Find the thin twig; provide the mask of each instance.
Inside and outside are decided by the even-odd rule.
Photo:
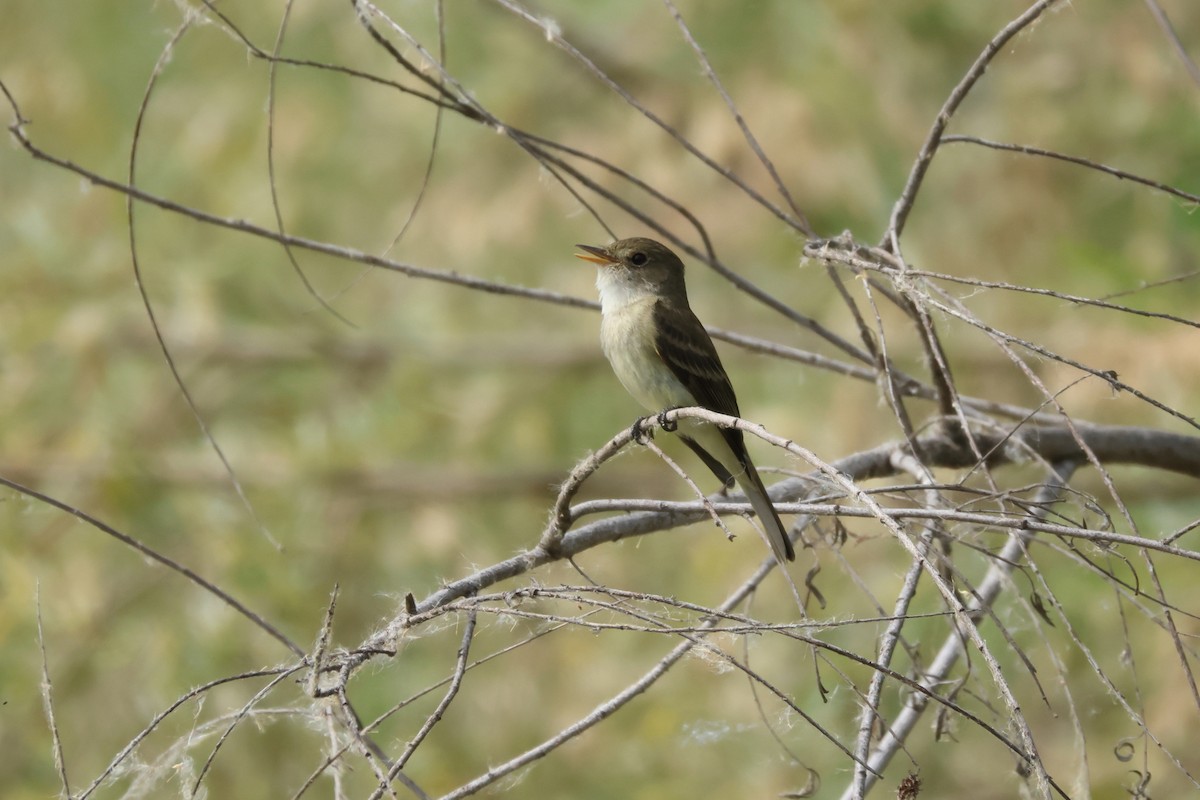
[[[199,795],[202,784],[224,744],[242,722],[247,719],[258,704],[263,700],[279,685],[284,681],[290,678],[290,673],[284,672],[276,676],[253,695],[232,717],[215,743],[212,749],[192,783],[190,797],[195,797]]]
[[[1107,295],[1103,298],[1091,298],[1055,290],[917,269],[910,266],[905,271],[904,276],[950,282],[975,288],[1001,290],[1047,297],[1075,305],[1089,306],[1141,317],[1164,320],[1194,328],[1200,328],[1200,322],[1171,314],[1140,309],[1109,302],[1113,298],[1151,287],[1200,276],[1200,271],[1191,272],[1155,283],[1143,283],[1138,289]],[[882,252],[848,247],[836,240],[817,240],[806,245],[805,254],[829,262],[845,264],[853,269],[868,270],[895,277],[896,268],[883,260],[887,256]],[[877,255],[879,259],[863,257],[864,251]]]
[[[283,645],[295,655],[302,659],[306,653],[273,625],[222,589],[189,568],[160,553],[133,537],[118,530],[83,511],[57,499],[0,476],[0,484],[20,493],[72,515],[153,560],[182,575],[190,581],[216,597]]]
[[[1192,203],[1200,203],[1200,195],[1192,194],[1163,183],[1096,162],[1090,159],[1026,145],[1003,143],[967,135],[948,135],[941,138],[941,143],[972,143],[989,148],[1054,159],[1082,166],[1149,187]]]
[[[1200,87],[1200,66],[1190,56],[1165,12],[1156,0],[1144,0],[1147,6],[1183,64],[1189,76],[1199,89]]]
[[[584,67],[590,74],[618,96],[628,105],[669,136],[686,151],[699,160],[707,167],[735,185],[737,189],[790,227],[802,232],[806,226],[803,222],[769,201],[729,169],[719,164],[701,151],[677,130],[652,111],[643,105],[594,62],[561,36],[556,28],[512,0],[494,0],[497,4],[511,12],[519,18],[543,31],[549,41],[564,51]]]
[[[112,760],[109,764],[75,800],[86,800],[128,759],[142,742],[153,733],[165,719],[194,699],[203,697],[211,690],[220,686],[258,677],[274,677],[280,675],[293,675],[305,668],[302,663],[289,666],[252,671],[219,678],[196,687],[179,697],[166,708],[154,716],[151,720]]]
[[[725,105],[734,119],[746,142],[769,175],[772,181],[794,215],[799,230],[808,238],[815,235],[807,218],[799,208],[773,163],[764,151],[714,70],[711,63],[703,49],[697,41],[672,0],[663,0],[666,6],[704,71],[706,77],[717,91]]]
[[[648,435],[641,443],[668,466],[687,485],[718,528],[723,532],[728,541],[733,541],[736,537],[726,525],[704,493],[696,483],[678,463],[664,452]],[[760,534],[764,536],[764,540],[769,546],[770,542],[765,538],[765,534]]]
[[[407,744],[403,752],[392,765],[387,776],[388,783],[394,779],[403,769],[412,755],[442,718],[459,691],[467,668],[469,654],[475,631],[477,618],[476,611],[473,609],[468,612],[461,643],[458,650],[455,667],[446,693],[415,735]],[[384,788],[380,786],[371,794],[369,800],[378,800]]]
[[[1139,713],[1133,705],[1100,664],[1098,658],[1075,627],[1065,609],[1042,572],[1036,569],[1031,561],[1031,570],[1037,579],[1041,592],[1045,596],[1072,643],[1085,660],[1107,693],[1121,708],[1133,723],[1150,740],[1181,774],[1185,776],[1195,787],[1200,788],[1200,777],[1192,774],[1177,755],[1151,730],[1143,714]]]
[[[564,728],[552,737],[497,766],[489,768],[485,773],[444,795],[440,800],[457,800],[475,793],[505,776],[535,761],[598,724],[647,690],[697,645],[697,640],[689,638],[682,641],[639,678],[612,697],[593,708],[591,712]],[[765,563],[726,599],[717,609],[725,612],[739,605],[749,594],[755,590],[772,570],[773,563]],[[720,617],[712,617],[707,624],[715,628]]]
[[[972,616],[993,604],[1007,580],[1009,574],[1023,553],[1031,532],[1019,532],[1013,535],[993,561],[986,576],[967,610]],[[927,698],[914,696],[886,729],[883,736],[868,758],[868,762],[875,772],[882,772],[921,718],[928,705]],[[919,683],[933,690],[944,681],[964,651],[963,643],[959,631],[952,631],[946,638],[938,653],[925,670]],[[1075,464],[1067,463],[1058,466],[1039,499],[1044,504],[1048,504],[1075,471]],[[842,796],[844,800],[864,796],[875,782],[868,774],[863,781],[851,785]]]
[[[943,133],[951,118],[963,101],[981,78],[994,58],[1010,40],[1040,17],[1057,0],[1039,0],[1006,26],[990,40],[967,72],[947,97],[922,145],[903,189],[893,209],[886,232],[881,239],[880,247],[890,247],[893,237],[900,237],[929,167],[941,141]]]
[[[879,715],[879,707],[886,676],[884,670],[890,669],[895,648],[901,637],[901,631],[916,591],[919,579],[923,571],[922,558],[913,558],[906,574],[892,612],[892,617],[881,639],[875,663],[883,668],[874,672],[862,710],[855,752],[856,757],[852,785],[856,797],[865,797],[869,771],[867,766],[872,736]],[[920,482],[932,487],[934,483],[932,473],[911,454],[898,452],[895,457],[896,466],[912,475]],[[919,551],[922,557],[927,555],[935,534],[944,535],[934,523],[923,527],[918,543]],[[931,496],[930,509],[940,505],[941,499],[936,490],[931,489],[927,492]]]
[[[398,712],[430,693],[450,683],[454,675],[449,675],[398,702],[361,728],[362,735],[370,734]],[[495,651],[467,665],[466,672],[530,644],[532,642],[566,627],[566,623],[559,623],[553,626],[536,632],[516,642]],[[292,800],[299,800],[316,782],[325,771],[341,760],[342,756],[354,745],[352,739],[327,756],[321,765],[316,768],[292,796]],[[441,607],[447,611],[452,610],[453,604]]]
[[[137,249],[135,205],[131,194],[126,194],[126,208],[128,241],[134,280],[149,322],[162,355],[174,382],[209,446],[220,462],[236,494],[260,533],[277,550],[282,550],[282,545],[273,535],[259,516],[245,491],[236,471],[217,440],[186,384],[165,338],[146,287]],[[136,169],[142,129],[155,86],[173,55],[175,48],[199,16],[189,13],[161,52],[144,91],[135,122],[128,160],[127,183],[132,190],[136,188]]]
[[[35,612],[42,679],[39,687],[49,730],[51,734],[53,757],[60,783],[60,796],[67,800],[71,800],[70,783],[68,777],[64,750],[54,712],[53,685],[50,677],[43,625],[39,581],[35,585]]]
[[[1091,543],[1099,547],[1126,546],[1145,549],[1193,561],[1200,561],[1200,552],[1173,546],[1170,542],[1107,531],[1045,522],[1017,514],[990,513],[919,507],[915,508],[883,508],[884,514],[895,521],[918,520],[934,520],[1010,530],[1030,530]],[[620,511],[658,512],[673,518],[699,519],[705,511],[699,503],[683,501],[639,500],[604,500],[585,502],[572,507],[572,515],[578,519],[593,513]],[[774,501],[779,513],[822,517],[875,518],[871,511],[839,504]],[[749,507],[748,503],[710,501],[708,505],[718,514],[731,515],[744,513]],[[893,446],[893,452],[902,452],[898,444]]]
[[[275,144],[277,82],[277,66],[294,0],[286,0],[271,55],[268,62],[267,129],[266,156],[271,203],[278,233],[285,233],[282,208],[278,193],[274,152]],[[358,327],[338,311],[317,291],[300,265],[291,247],[283,243],[284,253],[308,295],[314,299],[327,313],[352,328]],[[210,10],[216,11],[210,4]]]

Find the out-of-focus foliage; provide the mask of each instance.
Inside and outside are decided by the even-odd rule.
[[[354,645],[400,602],[536,542],[560,478],[637,414],[598,353],[596,314],[426,282],[300,252],[302,269],[353,327],[317,307],[277,246],[147,207],[135,212],[143,281],[179,369],[277,549],[246,511],[170,377],[133,281],[124,199],[5,147],[0,157],[0,472],[91,513],[210,578],[308,647],[334,585],[341,585],[335,639]],[[221,603],[79,521],[6,490],[0,497],[0,785],[6,798],[48,797],[57,787],[41,699],[34,601],[39,591],[58,720],[74,789],[90,780],[148,720],[194,684],[283,661],[288,654]],[[958,1],[696,3],[679,8],[818,233],[876,240],[936,110],[980,49],[1022,4]],[[1200,227],[1193,209],[1160,194],[1065,164],[953,144],[939,154],[906,234],[906,255],[917,268],[1103,297],[1196,269]],[[614,96],[535,29],[491,2],[446,3],[446,61],[453,75],[506,123],[597,153],[685,202],[709,229],[721,257],[759,285],[850,338],[857,335],[819,266],[799,263],[800,240]],[[1195,191],[1200,170],[1199,96],[1142,3],[1066,3],[1004,49],[951,130],[1067,151]],[[433,108],[387,88],[307,69],[280,67],[274,113],[275,181],[289,232],[382,253],[416,200],[434,132]],[[696,659],[649,696],[507,786],[524,797],[765,797],[803,784],[758,722],[743,679]],[[181,4],[6,1],[0,31],[0,70],[40,146],[118,180],[126,179],[133,124],[152,68],[181,18]],[[591,298],[591,270],[571,257],[572,245],[608,237],[546,173],[493,130],[447,115],[425,201],[392,258]],[[144,123],[136,179],[144,189],[213,213],[273,225],[266,161],[268,66],[210,21],[187,33],[165,66]],[[508,658],[447,720],[411,768],[425,786],[450,786],[548,735],[639,675],[670,645],[662,640],[568,634]],[[772,187],[664,9],[651,2],[543,2],[562,35],[709,155],[767,194]],[[987,322],[1120,375],[1168,404],[1194,414],[1200,373],[1197,333],[1015,293],[960,291]],[[746,415],[832,459],[899,435],[873,387],[722,347]],[[706,525],[589,552],[580,565],[601,582],[716,604],[762,552],[745,522],[734,545]],[[206,782],[212,797],[289,797],[320,759],[322,730],[278,720],[238,731]],[[296,4],[282,52],[401,78],[341,2]],[[830,349],[695,266],[689,274],[693,305],[706,321],[828,354]],[[980,335],[947,323],[950,355],[963,392],[1006,402],[1040,403],[1029,383]],[[453,661],[456,631],[412,643],[404,666],[363,682],[356,698],[368,716],[445,675]],[[1131,471],[1122,490],[1141,517],[1167,531],[1198,515],[1194,483]],[[1116,796],[1130,766],[1112,757],[1117,742],[1138,733],[1093,684],[1100,717],[1087,720],[1094,796]],[[602,471],[584,494],[688,498],[688,490],[650,454],[635,452]],[[979,791],[971,763],[1003,760],[994,743],[955,729],[965,742],[922,776],[944,796],[1013,797],[1016,784]],[[1091,381],[1063,395],[1073,415],[1094,421],[1169,426],[1164,417]],[[866,523],[846,554],[887,605],[907,560]],[[1113,624],[1113,596],[1103,583],[1066,564],[1057,584],[1087,633]],[[765,646],[761,663],[796,661],[789,690],[822,721],[835,726],[858,710],[845,693],[820,703],[809,658]],[[790,744],[836,785],[841,754],[773,706]],[[274,42],[281,4],[232,2],[219,6],[262,48]],[[1194,318],[1200,291],[1192,280],[1122,298],[1128,304]],[[1166,699],[1186,692],[1179,671],[1151,667],[1174,654],[1134,652],[1145,693]],[[437,39],[431,2],[394,2],[384,8],[430,47]],[[825,563],[820,587],[835,607],[844,576],[824,553],[803,552],[802,564]],[[1166,2],[1180,32],[1200,31],[1200,5]],[[508,624],[483,618],[476,653],[512,638]],[[923,372],[917,339],[889,342],[901,365]],[[789,599],[779,583],[756,611],[787,613]],[[382,738],[409,738],[421,716],[385,725]],[[1054,390],[1076,377],[1047,362],[1037,367]],[[1077,741],[1047,742],[1048,758],[1070,763]],[[625,215],[605,209],[621,236],[643,232]],[[582,580],[561,567],[537,576],[544,583]],[[680,217],[660,208],[658,220],[687,236]],[[1170,706],[1144,709],[1168,730]],[[800,470],[762,447],[762,462]],[[232,709],[254,691],[229,689]],[[1035,722],[1062,710],[1027,708]]]

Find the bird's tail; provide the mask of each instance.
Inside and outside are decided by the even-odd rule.
[[[787,561],[795,561],[795,553],[786,531],[771,501],[753,464],[747,456],[743,463],[744,469],[735,477],[759,519],[765,532],[767,540],[781,566]]]

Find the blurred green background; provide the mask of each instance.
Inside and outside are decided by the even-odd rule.
[[[182,375],[280,551],[256,528],[170,378],[134,284],[123,198],[28,157],[16,144],[0,149],[0,473],[91,513],[210,578],[308,647],[334,584],[341,586],[334,640],[352,647],[414,595],[533,545],[566,471],[640,414],[602,362],[594,313],[475,292],[299,252],[303,270],[354,328],[318,308],[276,245],[144,206],[136,212],[143,280]],[[87,784],[147,721],[192,685],[287,660],[287,652],[210,596],[75,519],[7,490],[0,495],[0,785],[6,798],[45,798],[58,790],[42,708],[34,599],[39,592],[57,714],[74,789]],[[679,8],[818,233],[877,241],[918,147],[945,97],[990,37],[1025,4],[952,1],[692,3]],[[1100,297],[1195,271],[1200,231],[1194,208],[1162,194],[1064,164],[953,144],[938,155],[905,237],[905,254],[917,268]],[[1004,49],[951,125],[951,131],[1058,149],[1195,191],[1200,188],[1200,95],[1142,3],[1064,3]],[[504,122],[600,155],[686,203],[707,227],[724,262],[851,340],[857,332],[819,265],[800,263],[801,240],[616,98],[539,31],[493,3],[446,4],[448,70]],[[768,797],[806,781],[762,728],[743,677],[694,658],[613,719],[493,792],[522,797]],[[290,232],[382,253],[416,201],[434,130],[431,106],[380,85],[308,69],[280,67],[275,108],[275,181]],[[182,16],[177,3],[6,0],[0,25],[0,77],[18,100],[37,145],[118,181],[126,178],[134,119],[155,63]],[[496,131],[446,115],[430,188],[394,259],[592,298],[592,270],[571,257],[574,242],[603,243],[608,236],[554,180]],[[171,55],[146,112],[137,177],[144,189],[213,213],[273,226],[266,158],[268,69],[218,23],[192,28]],[[431,792],[444,791],[550,735],[641,674],[673,643],[645,637],[563,632],[480,669],[410,769]],[[565,37],[703,151],[773,198],[769,181],[661,5],[608,0],[541,5]],[[1017,294],[953,288],[988,323],[1094,366],[1193,416],[1200,382],[1200,342],[1194,329]],[[833,460],[900,434],[875,387],[722,346],[745,415]],[[1115,593],[1070,556],[1045,552],[1043,566],[1081,631],[1168,743],[1198,772],[1186,684],[1169,639],[1144,629],[1114,643]],[[601,583],[717,604],[764,555],[744,521],[732,546],[708,524],[587,552],[579,564]],[[321,759],[324,729],[301,715],[302,691],[288,683],[268,703],[291,714],[239,729],[205,781],[212,797],[290,797]],[[1117,743],[1138,733],[1068,643],[1056,642],[1088,731],[1086,775],[1098,797],[1117,796],[1148,765],[1165,797],[1191,786],[1142,739],[1133,765],[1113,757]],[[927,725],[909,745],[932,797],[1017,795],[1011,757],[968,724],[954,724],[958,744],[935,742]],[[352,66],[412,84],[367,37],[346,3],[298,3],[283,54]],[[153,774],[148,796],[179,796],[211,748],[211,738],[183,758],[168,743],[248,700],[262,682],[230,687],[183,711],[138,754],[142,767],[163,755],[166,771],[128,770],[100,795],[119,798]],[[1014,680],[1061,780],[1077,774],[1079,749],[1042,636],[1019,603],[1000,611],[1040,669],[1049,707],[1014,657]],[[351,686],[367,717],[448,673],[460,634],[448,624]],[[962,392],[1032,405],[1043,398],[983,334],[939,318]],[[691,302],[704,321],[834,356],[830,347],[693,266]],[[845,687],[821,704],[808,651],[764,640],[753,662],[849,742],[858,701]],[[1200,515],[1194,483],[1141,470],[1113,471],[1145,534],[1158,536]],[[688,498],[687,489],[648,452],[628,452],[590,481],[583,495]],[[842,556],[887,608],[908,561],[874,525],[855,523]],[[1091,380],[1068,390],[1061,401],[1079,419],[1189,431],[1186,425]],[[845,781],[844,758],[801,721],[768,704],[767,715],[833,794]],[[820,562],[829,617],[875,614],[828,548],[802,552],[797,574]],[[1200,287],[1191,279],[1120,298],[1131,306],[1194,318]],[[259,47],[272,47],[283,5],[231,2],[220,6]],[[437,41],[432,2],[395,2],[382,7],[431,50]],[[536,629],[526,622],[483,618],[475,652],[482,655]],[[890,354],[913,373],[925,374],[918,341],[887,312]],[[1163,1],[1186,45],[1200,53],[1200,5]],[[754,603],[764,619],[789,619],[790,599],[777,580]],[[386,747],[408,739],[435,700],[382,728]],[[829,639],[870,653],[877,626],[830,632]],[[1030,362],[1055,391],[1080,376],[1049,361]],[[1159,563],[1171,598],[1195,568]],[[580,582],[576,572],[553,567],[521,582]],[[642,234],[641,225],[600,204],[619,235]],[[935,621],[905,629],[929,647],[943,634]],[[363,797],[374,780],[361,763],[344,778]],[[659,222],[696,241],[676,214],[647,205]],[[756,460],[775,468],[804,469],[758,446]],[[901,757],[879,791],[885,797],[910,765]],[[1080,474],[1079,488],[1102,492],[1094,474]]]

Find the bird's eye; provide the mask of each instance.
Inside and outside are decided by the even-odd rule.
[[[634,253],[630,258],[631,263],[636,266],[642,266],[646,264],[648,260],[647,254],[639,251]]]

